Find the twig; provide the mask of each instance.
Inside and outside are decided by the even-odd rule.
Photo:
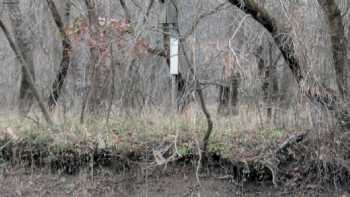
[[[31,121],[37,125],[37,126],[41,126],[41,125],[40,121],[38,117],[36,117],[36,119],[33,118],[27,115],[28,116],[23,117]]]
[[[3,146],[0,147],[0,151],[1,151],[13,141],[11,138],[10,140],[6,142]]]
[[[196,180],[198,185],[201,186],[201,184],[199,176],[199,172],[201,167],[202,159],[202,153],[199,142],[197,138],[197,137],[196,135],[195,140],[196,144],[199,157],[198,160],[198,162],[196,170]]]
[[[220,4],[216,7],[208,12],[202,14],[196,17],[192,25],[190,30],[184,34],[184,35],[180,38],[185,39],[193,33],[201,21],[203,19],[214,14],[215,14],[220,11],[224,9],[227,3],[226,1]]]
[[[342,18],[343,16],[344,18],[345,14],[346,16],[350,8],[350,4],[349,0],[345,0],[346,2],[346,7],[344,13],[341,14]]]
[[[238,33],[244,23],[244,22],[247,18],[250,15],[246,15],[240,22],[234,33],[232,35],[230,39],[229,40],[229,47],[231,51],[231,52],[234,57],[236,61],[236,63],[240,71],[244,70],[242,68],[238,57],[237,54],[232,46],[232,40],[234,40],[234,39]],[[241,75],[244,77],[245,76],[243,72],[241,72]]]
[[[145,15],[143,19],[143,24],[145,24],[148,18],[152,8],[154,4],[154,0],[150,0],[149,4],[146,11]]]
[[[177,141],[179,133],[179,129],[176,129],[176,135],[174,141],[174,146],[176,154],[177,154],[181,159],[182,155],[183,154],[179,153],[177,145]]]

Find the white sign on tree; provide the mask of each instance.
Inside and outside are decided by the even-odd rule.
[[[178,67],[179,61],[179,56],[178,58],[179,50],[179,39],[175,37],[171,37],[170,40],[170,74],[173,75],[178,75],[179,73],[179,65]]]

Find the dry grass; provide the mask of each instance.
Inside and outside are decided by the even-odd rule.
[[[36,136],[35,140],[49,141],[51,146],[62,147],[72,147],[86,149],[92,149],[96,147],[100,149],[111,148],[120,152],[128,152],[136,150],[140,150],[151,149],[156,146],[165,142],[173,142],[176,138],[178,142],[178,146],[184,146],[195,153],[195,138],[201,139],[206,127],[206,123],[204,118],[198,109],[194,106],[191,111],[183,115],[166,115],[163,113],[155,111],[145,111],[132,117],[126,116],[113,116],[107,125],[103,118],[88,118],[85,124],[80,124],[77,118],[72,115],[66,115],[64,119],[62,114],[56,113],[54,118],[56,123],[55,127],[48,127],[40,123],[39,118],[25,118],[20,119],[13,115],[1,119],[0,124],[0,140],[11,139],[15,139],[16,141],[27,140],[29,136]],[[295,113],[291,110],[284,113],[276,113],[274,122],[268,122],[262,118],[264,114],[253,108],[246,106],[241,106],[239,116],[225,116],[213,115],[214,128],[209,147],[209,151],[217,153],[226,158],[237,160],[252,158],[269,151],[290,134],[301,131],[300,127],[307,128],[307,124],[308,120],[303,120],[305,114],[297,115],[300,117],[295,117]],[[215,106],[210,106],[211,114],[215,114]],[[304,126],[299,125],[302,121]]]
[[[198,154],[196,144],[202,137],[206,128],[206,121],[198,109],[194,106],[189,114],[171,116],[155,111],[145,111],[133,116],[113,116],[107,125],[104,118],[89,117],[85,124],[79,124],[78,119],[66,114],[68,118],[62,119],[63,115],[55,115],[56,125],[52,128],[39,123],[34,118],[21,120],[15,116],[8,116],[0,120],[0,168],[8,163],[28,161],[35,158],[45,164],[63,166],[70,162],[76,165],[94,166],[96,164],[89,165],[91,161],[95,162],[99,160],[118,161],[122,157],[121,165],[128,161],[142,163],[144,169],[157,164],[157,160],[151,152],[162,146],[177,143],[177,159],[190,158],[195,163]],[[287,156],[292,158],[292,162],[277,158],[274,152],[282,142],[292,135],[311,128],[308,111],[304,109],[286,111],[277,113],[273,121],[263,120],[264,115],[261,111],[242,105],[239,116],[225,116],[213,115],[216,107],[210,106],[214,124],[214,128],[208,148],[209,155],[218,156],[221,160],[239,162],[239,170],[244,174],[247,169],[251,173],[260,173],[260,170],[271,175],[274,183],[284,181],[285,184],[294,188],[298,186],[296,182],[307,182],[306,186],[314,184],[315,180],[323,179],[328,183],[333,180],[350,181],[347,174],[350,170],[348,162],[349,144],[348,133],[339,134],[339,131],[333,131],[331,125],[313,130],[306,141],[288,150]],[[9,162],[7,153],[4,149],[13,151]],[[72,156],[82,158],[78,161],[72,160]],[[280,174],[281,166],[285,170]],[[334,168],[339,168],[335,173]],[[162,155],[167,159],[168,155]],[[94,156],[94,160],[88,159]]]

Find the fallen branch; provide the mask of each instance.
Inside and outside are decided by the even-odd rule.
[[[287,140],[282,143],[275,152],[275,154],[279,154],[282,153],[291,146],[295,144],[300,142],[305,139],[306,136],[308,135],[309,131],[308,131],[301,133],[290,136]]]

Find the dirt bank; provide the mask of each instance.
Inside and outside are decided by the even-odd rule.
[[[3,169],[0,175],[0,189],[2,197],[38,197],[42,196],[49,197],[62,197],[66,196],[83,197],[116,197],[184,197],[188,196],[215,197],[256,196],[337,196],[346,197],[344,190],[339,189],[338,192],[332,189],[320,188],[310,185],[300,188],[275,187],[269,182],[262,182],[248,183],[238,182],[223,174],[201,173],[199,178],[200,184],[199,186],[195,173],[195,169],[187,166],[170,166],[165,169],[161,167],[150,169],[134,169],[117,172],[104,169],[96,169],[93,176],[90,170],[82,170],[79,174],[73,175],[68,175],[64,173],[53,173],[50,169],[10,168]]]

